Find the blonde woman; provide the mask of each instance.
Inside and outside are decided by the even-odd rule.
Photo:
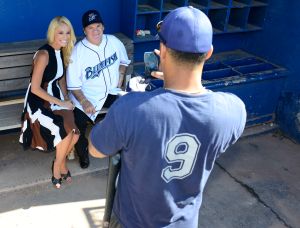
[[[22,116],[22,128],[19,142],[23,145],[24,149],[30,148],[45,151],[49,151],[56,150],[55,158],[52,164],[52,178],[51,180],[55,188],[60,188],[63,180],[71,183],[71,175],[66,163],[66,157],[77,141],[79,137],[79,131],[75,124],[73,113],[74,105],[69,99],[66,88],[65,69],[68,65],[70,61],[70,55],[76,41],[73,28],[69,20],[65,17],[61,16],[56,16],[50,23],[48,28],[47,37],[48,43],[38,49],[33,58],[33,64],[31,77],[31,81],[26,94]]]

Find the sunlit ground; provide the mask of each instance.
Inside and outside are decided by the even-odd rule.
[[[105,199],[96,199],[98,200],[82,201],[72,203],[68,203],[56,204],[44,206],[36,206],[25,209],[22,208],[0,214],[0,227],[2,228],[21,227],[19,228],[28,227],[33,228],[37,227],[41,228],[48,227],[55,228],[59,227],[66,228],[80,228],[101,227],[102,220],[104,211]]]

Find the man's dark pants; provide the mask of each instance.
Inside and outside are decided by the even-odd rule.
[[[110,228],[122,228],[121,224],[119,222],[117,217],[114,213],[114,211],[111,216],[109,227]]]
[[[80,136],[78,141],[75,145],[75,147],[77,154],[79,158],[79,161],[81,168],[87,168],[89,165],[89,161],[88,148],[87,150],[88,145],[88,141],[86,137],[85,136],[88,123],[92,123],[91,119],[87,116],[84,112],[77,108],[74,109],[75,122],[80,132]],[[103,106],[105,108],[109,108],[116,99],[118,97],[114,95],[108,95],[108,96]],[[98,114],[96,121],[101,120],[101,116],[103,119],[103,116],[99,115]]]

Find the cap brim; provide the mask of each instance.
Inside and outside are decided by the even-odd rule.
[[[155,37],[156,40],[161,40],[159,41],[165,44],[166,44],[166,42],[164,38],[160,33],[159,31]]]
[[[159,34],[156,34],[154,38],[156,39],[154,40],[160,40],[160,38]]]

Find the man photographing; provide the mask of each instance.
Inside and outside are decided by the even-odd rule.
[[[91,155],[98,157],[111,156],[121,150],[121,167],[110,227],[172,227],[193,228],[198,226],[198,215],[201,204],[204,187],[211,172],[216,158],[238,139],[244,130],[246,119],[246,113],[244,104],[238,97],[230,93],[216,92],[209,91],[202,86],[201,79],[204,62],[212,55],[212,26],[206,15],[199,10],[192,7],[181,7],[170,12],[158,26],[158,35],[160,39],[160,66],[164,76],[164,87],[150,92],[135,92],[127,94],[116,101],[110,109],[104,120],[96,125],[91,131],[89,149]]]

